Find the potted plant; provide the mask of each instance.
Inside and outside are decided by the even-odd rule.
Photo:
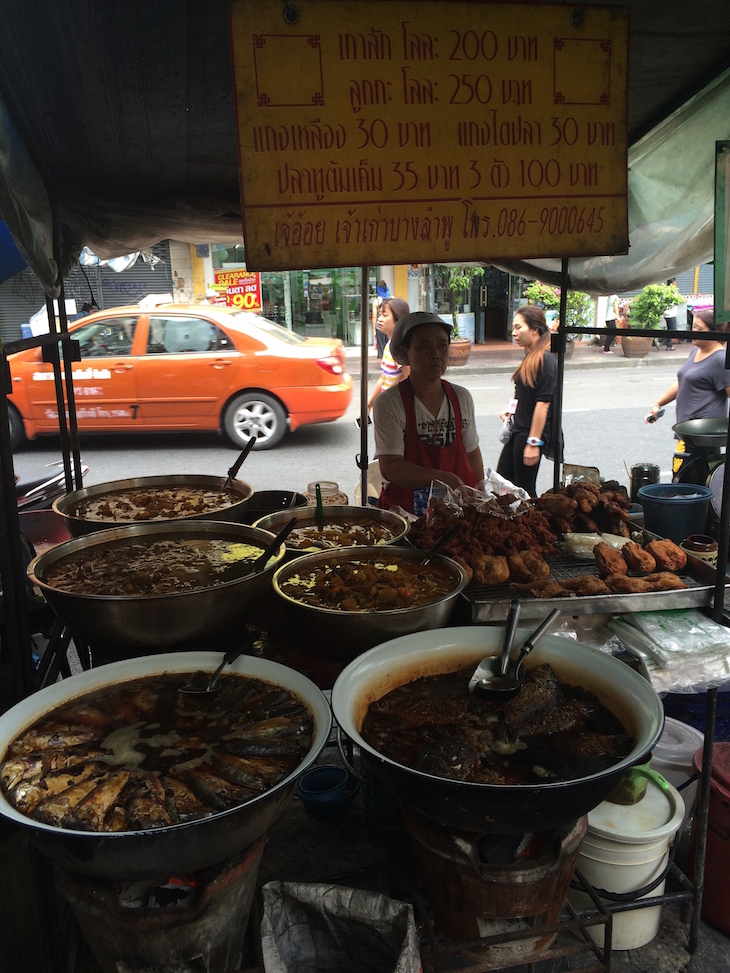
[[[470,339],[461,336],[459,329],[458,312],[457,308],[465,303],[472,281],[484,274],[484,268],[480,266],[466,266],[456,264],[452,265],[437,265],[435,270],[448,294],[449,306],[453,322],[453,330],[449,353],[449,364],[457,366],[465,364],[469,358],[472,343]]]
[[[683,298],[674,284],[652,284],[644,287],[640,294],[633,299],[629,307],[627,321],[629,329],[646,329],[657,330],[662,322],[665,310],[669,307],[683,303]],[[650,336],[636,336],[626,332],[622,338],[623,353],[627,357],[644,357],[649,353],[654,339]]]
[[[566,326],[573,327],[586,327],[592,324],[594,313],[594,307],[592,299],[584,292],[569,290],[567,296],[566,315],[567,319]],[[533,281],[523,289],[523,296],[527,298],[528,302],[540,306],[545,312],[554,311],[560,312],[560,288],[537,281]],[[566,336],[566,357],[571,357],[574,349],[574,342],[580,336],[569,332]],[[557,318],[554,327],[557,327]]]

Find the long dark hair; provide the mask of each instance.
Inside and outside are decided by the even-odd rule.
[[[408,304],[405,300],[394,297],[386,298],[381,302],[381,308],[387,304],[390,308],[391,312],[396,323],[404,316],[410,313],[410,309]]]
[[[525,385],[534,388],[536,379],[543,366],[544,355],[550,345],[550,332],[547,326],[544,311],[536,305],[528,304],[520,307],[516,312],[514,317],[521,316],[530,329],[538,331],[540,335],[538,342],[526,353],[525,357],[512,375],[512,382],[519,375]]]

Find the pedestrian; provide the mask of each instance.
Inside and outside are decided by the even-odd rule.
[[[497,467],[497,472],[515,485],[527,491],[533,498],[536,494],[536,480],[542,454],[554,456],[556,452],[551,449],[552,429],[551,403],[557,384],[557,359],[550,351],[550,333],[543,310],[535,305],[528,304],[520,308],[513,320],[512,335],[516,343],[524,349],[525,357],[511,377],[515,385],[514,399],[518,400],[512,421],[511,437],[504,446]],[[506,411],[501,416],[503,423],[508,415]]]
[[[608,299],[605,317],[605,326],[607,330],[603,351],[604,354],[612,354],[611,347],[616,338],[617,319],[621,316],[618,295],[612,294]]]
[[[390,341],[397,323],[401,318],[410,313],[410,309],[407,302],[399,298],[385,298],[380,306],[377,324],[378,332],[385,334],[387,339],[381,359],[381,374],[371,392],[368,399],[367,408],[369,413],[377,396],[387,389],[397,384],[408,376],[410,370],[408,366],[399,364],[392,356]]]
[[[378,359],[382,358],[383,352],[387,339],[383,332],[378,331],[377,327],[377,323],[380,306],[385,299],[391,297],[388,285],[382,278],[377,284],[376,295],[372,307],[371,315],[374,337],[374,345],[376,349]]]
[[[703,418],[726,418],[728,414],[728,398],[730,394],[730,371],[725,366],[726,345],[724,341],[707,340],[701,336],[710,331],[720,332],[729,330],[726,324],[715,325],[713,308],[695,310],[692,325],[692,348],[686,360],[678,370],[677,381],[656,400],[644,421],[648,423],[656,421],[659,411],[676,399],[676,423]],[[685,443],[680,439],[675,453],[686,453]],[[682,464],[682,457],[676,457],[674,467],[675,474]]]
[[[387,508],[398,506],[419,516],[426,512],[432,480],[438,480],[455,489],[463,485],[474,486],[485,476],[474,415],[474,402],[468,390],[441,380],[447,368],[452,326],[433,312],[417,311],[400,318],[390,341],[392,357],[400,364],[411,368],[408,378],[383,392],[375,399],[373,408],[376,454],[385,483],[378,505]]]
[[[677,329],[677,310],[676,305],[670,305],[664,312],[664,316],[667,329],[665,344],[666,350],[673,350],[673,334]],[[667,279],[667,286],[676,287],[676,278]]]

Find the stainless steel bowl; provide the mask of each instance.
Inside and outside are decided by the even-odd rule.
[[[394,637],[443,627],[447,624],[455,608],[460,594],[468,582],[466,573],[458,563],[444,556],[434,557],[433,563],[443,566],[453,575],[454,587],[445,597],[426,605],[401,609],[365,612],[345,611],[306,605],[282,591],[282,584],[293,576],[333,562],[356,561],[382,561],[396,555],[408,561],[419,562],[426,552],[400,547],[369,546],[329,550],[299,557],[278,568],[273,579],[273,589],[294,621],[319,636],[323,653],[349,658],[383,641]]]
[[[163,648],[175,648],[208,639],[212,644],[241,625],[270,588],[273,573],[285,556],[283,544],[262,572],[197,590],[153,596],[90,594],[71,593],[48,585],[46,579],[49,568],[70,554],[110,547],[118,548],[121,558],[125,546],[143,539],[149,541],[190,538],[221,539],[258,545],[263,549],[273,540],[273,534],[252,526],[208,521],[175,521],[110,529],[70,540],[33,559],[28,568],[29,579],[38,586],[49,604],[71,631],[90,644],[118,657],[137,651],[158,651]]]
[[[100,521],[87,519],[70,514],[70,509],[80,502],[122,490],[161,487],[175,488],[194,487],[215,490],[221,490],[227,478],[218,476],[183,474],[164,475],[109,481],[74,491],[56,499],[53,504],[53,510],[63,517],[72,536],[77,537],[102,530],[128,526],[139,526],[143,523],[154,523],[161,524],[172,521],[168,517],[152,521]],[[245,481],[234,479],[227,485],[240,498],[230,506],[201,514],[195,514],[175,519],[189,521],[209,520],[239,523],[244,520],[246,507],[254,492],[253,487]]]
[[[376,546],[397,545],[409,531],[409,523],[403,517],[391,511],[379,508],[348,505],[327,505],[323,510],[325,524],[330,523],[375,521],[390,529],[394,535],[391,540],[383,542]],[[268,530],[275,534],[295,515],[297,519],[297,529],[304,527],[312,527],[317,525],[316,509],[312,506],[290,510],[281,510],[256,520],[253,525]],[[297,556],[316,551],[316,548],[303,549],[297,546],[289,536],[286,541],[287,552]]]

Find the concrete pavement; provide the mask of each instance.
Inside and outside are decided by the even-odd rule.
[[[648,367],[661,367],[671,363],[679,367],[689,353],[691,345],[685,342],[679,343],[675,339],[673,349],[669,351],[655,348],[643,359],[625,358],[621,346],[614,343],[611,354],[603,354],[601,345],[592,344],[584,340],[574,342],[572,356],[565,361],[566,370],[599,368],[606,369]],[[448,372],[452,378],[461,373],[472,374],[508,373],[515,369],[522,357],[522,351],[513,342],[490,340],[482,344],[473,344],[469,360],[464,366],[452,367]],[[353,377],[359,378],[361,371],[361,353],[359,348],[346,348],[347,369]],[[370,381],[375,381],[380,373],[380,365],[374,349],[370,347],[368,357],[368,376]]]

